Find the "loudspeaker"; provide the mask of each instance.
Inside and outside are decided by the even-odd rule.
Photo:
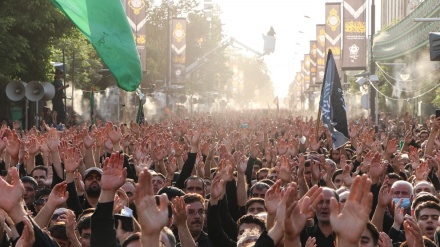
[[[47,101],[52,99],[55,95],[55,88],[53,84],[49,82],[43,82],[41,83],[44,89],[44,93],[43,100]]]
[[[46,100],[44,101],[51,100],[55,95],[55,88],[52,83],[47,82],[43,82],[41,83],[37,81],[32,81],[27,84],[25,92],[26,98],[31,101],[35,101]]]
[[[25,97],[25,92],[26,84],[25,82],[17,81],[12,81],[11,83],[10,81],[6,87],[6,94],[9,99],[13,101],[19,101]]]
[[[26,91],[25,94],[27,99],[31,101],[40,101],[44,96],[44,88],[42,84],[40,82],[36,81],[32,81],[28,83],[26,87]]]

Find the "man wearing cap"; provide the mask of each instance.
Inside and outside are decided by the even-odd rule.
[[[70,84],[66,84],[64,87],[62,80],[61,82],[62,75],[63,77],[63,72],[61,69],[57,68],[55,71],[54,79],[54,83],[53,84],[55,88],[55,95],[52,100],[53,110],[57,112],[57,120],[56,118],[57,123],[56,124],[65,122],[65,117],[66,113],[65,112],[65,108],[63,100],[64,96],[64,89],[68,88]]]
[[[80,200],[82,203],[83,209],[85,209],[89,208],[96,207],[101,191],[101,182],[102,170],[99,168],[95,167],[91,167],[84,172],[84,181],[85,193],[86,193],[83,199],[80,196]]]

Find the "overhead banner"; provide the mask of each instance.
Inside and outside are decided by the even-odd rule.
[[[186,65],[185,67],[186,59],[186,27],[187,21],[183,18],[174,18],[172,21],[172,34],[171,32],[172,40],[171,48],[172,50],[172,67],[171,84],[185,84],[185,73]]]
[[[129,0],[125,1],[126,5],[125,8],[128,21],[132,30],[138,52],[140,57],[141,63],[142,71],[146,71],[147,64],[146,49],[145,47],[146,43],[146,35],[147,31],[146,27],[147,19],[147,10],[148,6],[146,0]]]
[[[326,3],[326,19],[325,28],[326,46],[326,50],[331,49],[333,53],[333,57],[335,61],[336,66],[339,72],[341,69],[341,40],[342,36],[341,31],[341,3]]]
[[[325,24],[319,24],[317,25],[316,26],[316,41],[317,47],[316,51],[317,57],[316,64],[317,62],[316,83],[317,84],[322,84],[323,82],[325,72],[326,56],[326,43],[325,28]]]
[[[344,30],[343,35],[343,45],[344,43],[342,54],[342,70],[365,70],[367,66],[366,61],[366,16],[367,0],[345,0],[343,3],[343,18],[344,16],[343,27]]]
[[[316,82],[317,62],[317,44],[316,40],[312,40],[311,42],[310,40],[310,73],[311,85],[315,86]]]

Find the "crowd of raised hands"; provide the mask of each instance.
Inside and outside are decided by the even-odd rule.
[[[164,229],[176,229],[179,247],[221,246],[212,232],[218,230],[224,222],[216,222],[209,210],[223,210],[225,204],[229,204],[230,217],[236,220],[249,212],[236,213],[256,197],[252,194],[263,187],[264,214],[260,214],[267,231],[260,231],[258,237],[249,245],[243,244],[240,234],[230,234],[227,229],[221,230],[232,245],[243,246],[323,246],[313,234],[307,234],[307,228],[315,226],[327,237],[333,236],[334,244],[341,247],[365,246],[365,232],[373,226],[373,246],[390,247],[402,242],[411,247],[424,246],[430,237],[419,221],[421,209],[417,217],[404,207],[405,197],[395,197],[399,187],[392,184],[396,180],[406,180],[411,186],[410,198],[411,204],[416,197],[414,187],[424,182],[433,187],[432,196],[437,198],[436,189],[440,189],[439,174],[440,156],[436,153],[440,146],[439,136],[440,120],[426,117],[420,126],[408,113],[393,117],[382,114],[380,125],[375,125],[371,120],[360,118],[349,122],[349,144],[334,150],[329,130],[313,119],[292,115],[287,112],[252,111],[194,115],[183,119],[172,115],[155,124],[129,122],[129,125],[98,121],[94,124],[86,123],[59,131],[46,125],[41,129],[21,130],[15,123],[11,129],[4,124],[0,130],[0,152],[2,176],[0,180],[0,232],[0,246],[72,246],[76,247],[103,246],[176,246],[162,241]],[[188,218],[202,216],[197,212],[190,212],[186,195],[198,192],[187,183],[195,177],[203,179],[202,193],[204,214],[208,221],[204,228],[211,240],[208,245],[201,244]],[[86,204],[95,209],[89,213],[91,233],[87,242],[78,226],[89,210]],[[123,215],[130,208],[135,211],[127,216],[132,218],[133,229],[125,230],[121,221],[113,215]],[[43,207],[37,207],[35,195],[49,188]],[[157,194],[160,190],[169,187],[183,190],[181,195]],[[393,238],[389,232],[391,228],[404,231],[404,239]],[[30,178],[36,182],[34,195],[26,185]],[[57,225],[62,225],[66,236],[60,237],[56,232]],[[98,183],[99,194],[93,196],[93,183]],[[393,225],[386,228],[386,215],[391,217]],[[133,237],[138,245],[123,244]],[[132,190],[124,188],[128,180],[132,181]],[[46,176],[38,177],[37,170],[45,170]],[[326,197],[326,190],[338,195]],[[440,205],[435,226],[439,226]],[[93,170],[99,177],[94,181]]]

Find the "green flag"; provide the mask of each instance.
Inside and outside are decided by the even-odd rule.
[[[103,61],[107,66],[116,79],[119,87],[128,91],[134,91],[140,84],[142,77],[142,72],[140,60],[136,47],[133,35],[124,10],[120,0],[108,0],[104,1],[88,0],[51,0],[51,2],[65,14],[77,27],[91,43]]]

